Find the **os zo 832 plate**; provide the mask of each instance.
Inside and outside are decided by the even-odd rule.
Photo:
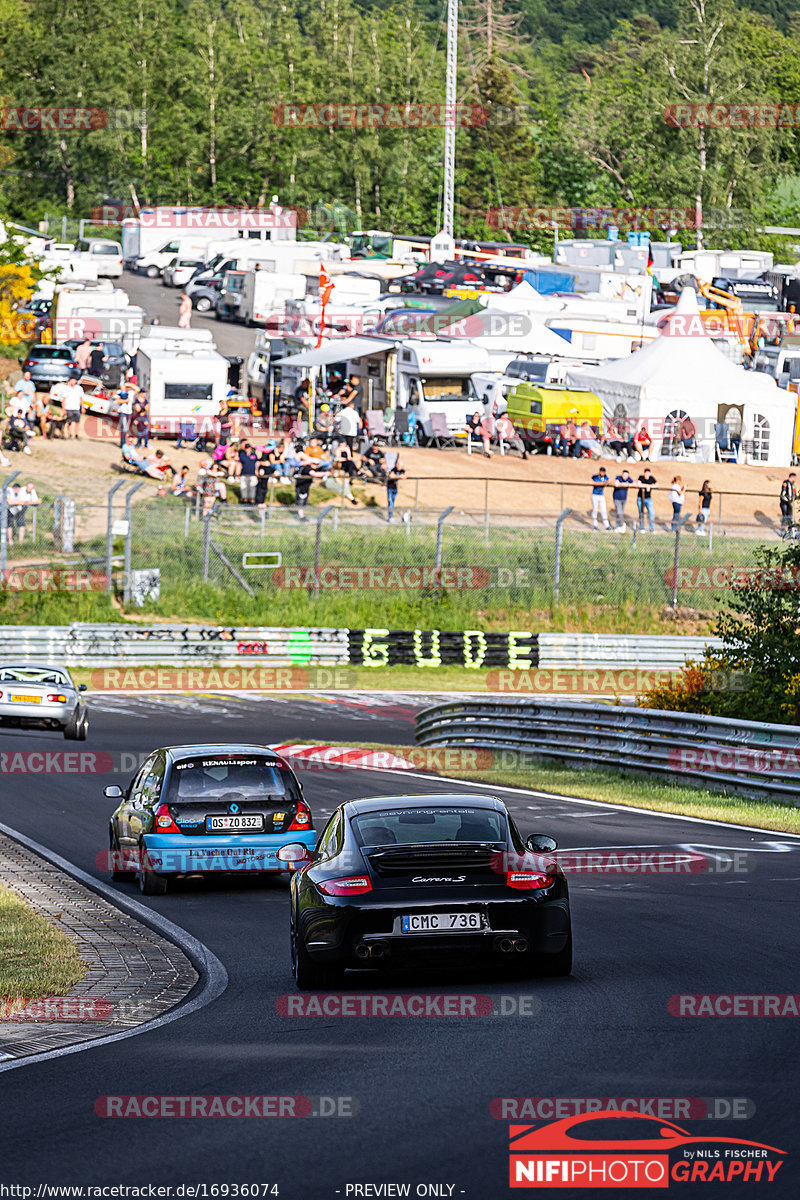
[[[264,830],[264,818],[262,814],[244,815],[236,815],[206,816],[206,831],[224,831],[228,832],[247,831],[256,832]]]

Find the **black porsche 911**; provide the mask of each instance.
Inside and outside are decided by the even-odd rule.
[[[572,964],[572,941],[567,881],[554,859],[545,857],[557,848],[554,838],[534,834],[524,841],[501,800],[485,795],[432,794],[359,799],[343,803],[334,811],[311,856],[291,880],[290,937],[294,977],[300,989],[336,988],[346,969],[482,961],[512,964],[530,974],[568,975]]]

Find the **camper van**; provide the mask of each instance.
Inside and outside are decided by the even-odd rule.
[[[561,315],[547,318],[545,324],[554,332],[566,340],[577,355],[589,354],[602,359],[626,357],[655,339],[660,331],[651,324],[640,324]]]
[[[398,408],[413,407],[420,432],[426,439],[431,436],[431,412],[443,412],[446,418],[448,427],[453,432],[464,430],[468,417],[483,404],[483,396],[479,397],[472,382],[473,374],[491,372],[489,353],[467,342],[424,342],[407,341],[398,346],[396,360],[396,402]]]
[[[79,335],[72,327],[71,319],[76,310],[103,309],[121,309],[128,306],[129,298],[125,291],[113,287],[110,281],[103,280],[92,283],[71,283],[57,287],[53,303],[54,335],[56,341],[68,340]]]
[[[508,394],[507,414],[529,450],[549,450],[561,426],[573,422],[579,429],[584,424],[589,426],[598,442],[602,433],[602,403],[597,395],[589,391],[568,389],[557,385],[523,383]]]
[[[142,330],[136,364],[139,385],[148,393],[151,435],[176,436],[183,424],[192,423],[197,432],[210,431],[228,391],[228,361],[215,350],[211,332],[207,330],[185,330],[172,327],[147,326]]]
[[[284,314],[286,301],[302,299],[306,293],[306,276],[301,274],[289,274],[264,270],[259,263],[257,269],[229,271],[225,273],[216,307],[217,319],[242,321],[245,325],[264,324],[269,316]]]

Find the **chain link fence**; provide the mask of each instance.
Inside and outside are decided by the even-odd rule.
[[[390,624],[394,601],[412,602],[421,617],[429,603],[437,602],[437,621],[441,622],[443,604],[453,627],[477,627],[519,611],[555,615],[575,610],[688,608],[710,612],[716,599],[753,560],[758,542],[777,543],[780,530],[752,525],[719,531],[713,521],[698,526],[687,518],[675,528],[660,519],[651,533],[629,517],[625,527],[593,530],[590,515],[566,509],[559,517],[503,517],[445,509],[398,507],[392,521],[382,508],[353,508],[319,489],[301,520],[296,509],[276,499],[260,507],[218,502],[204,515],[200,502],[166,497],[141,499],[135,493],[140,485],[122,479],[104,506],[85,506],[67,497],[50,498],[26,510],[24,532],[7,504],[0,503],[0,546],[4,581],[15,565],[79,564],[93,571],[92,590],[105,590],[134,605],[158,601],[185,606],[199,587],[245,597],[273,624],[331,619],[326,599],[336,596],[338,622],[355,627]]]

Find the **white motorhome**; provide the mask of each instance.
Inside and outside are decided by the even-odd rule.
[[[67,322],[72,330],[69,339],[89,337],[94,341],[107,341],[121,343],[127,355],[133,356],[137,351],[146,316],[145,311],[135,304],[119,308],[76,308]]]
[[[54,322],[54,337],[56,341],[66,340],[80,335],[71,331],[70,321],[77,309],[121,309],[128,306],[129,298],[126,292],[121,289],[115,289],[109,280],[99,280],[92,282],[69,282],[58,285],[56,289],[53,308]]]
[[[294,241],[296,237],[296,219],[292,213],[275,216],[263,211],[190,209],[163,206],[142,211],[139,217],[123,219],[121,227],[122,252],[125,265],[134,270],[141,258],[164,248],[166,244],[183,239],[216,242],[224,240]],[[261,222],[267,224],[274,220],[274,227],[260,227]],[[177,252],[173,251],[169,257],[174,257]]]
[[[306,277],[301,274],[287,274],[260,269],[260,263],[258,269],[226,272],[216,307],[217,319],[241,321],[247,325],[257,324],[264,325],[269,317],[283,315],[287,301],[302,299],[306,293]]]
[[[215,350],[210,330],[183,330],[172,327],[146,326],[142,331],[136,362],[137,381],[148,395],[151,435],[156,436],[176,436],[183,425],[192,423],[196,432],[210,432],[228,391],[228,361]]]
[[[609,321],[581,316],[560,315],[546,319],[545,324],[568,343],[571,349],[577,356],[590,355],[603,359],[625,357],[653,341],[660,331],[650,323],[635,324],[630,322]]]
[[[484,400],[477,394],[472,379],[475,374],[493,372],[488,352],[465,341],[436,341],[430,342],[410,340],[401,343],[396,350],[395,400],[397,408],[413,408],[418,426],[426,438],[431,436],[431,413],[444,412],[450,431],[464,430],[468,418]]]

